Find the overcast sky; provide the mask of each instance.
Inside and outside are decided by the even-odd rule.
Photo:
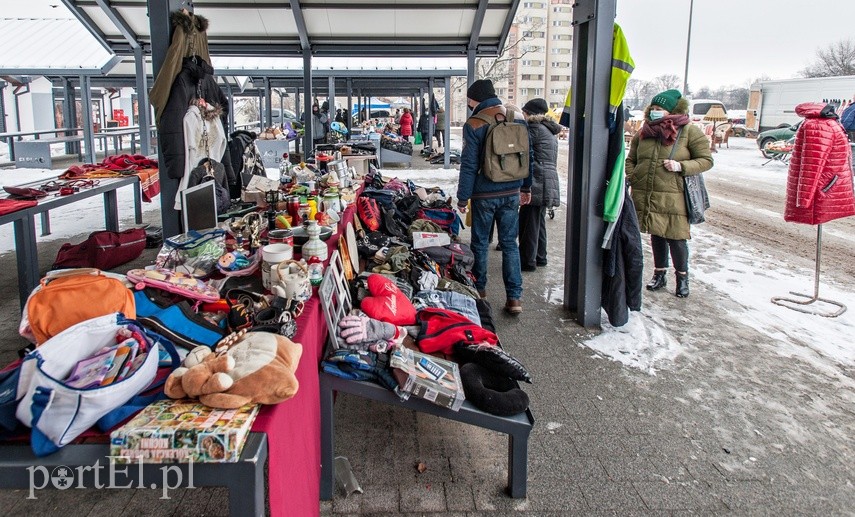
[[[694,5],[688,78],[691,90],[706,86],[714,87],[730,85],[747,86],[748,80],[764,74],[776,80],[794,77],[814,58],[817,49],[840,39],[855,38],[855,0],[812,0],[808,2],[793,0],[694,0]],[[636,65],[633,78],[648,79],[664,74],[676,74],[682,78],[684,72],[690,0],[617,0],[617,21],[624,30]]]
[[[692,89],[732,85],[747,86],[750,80],[764,74],[775,79],[795,77],[814,57],[817,49],[838,40],[855,37],[855,0],[812,0],[808,2],[793,0],[694,0],[694,10],[689,69],[689,84]],[[664,74],[683,76],[690,0],[617,0],[617,21],[624,29],[636,66],[634,78],[649,79]],[[70,17],[60,0],[0,0],[3,5],[3,17]]]

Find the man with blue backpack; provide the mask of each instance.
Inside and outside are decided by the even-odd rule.
[[[854,96],[848,107],[844,109],[840,118],[840,122],[846,132],[850,142],[855,142],[855,96]]]
[[[473,111],[463,128],[463,146],[457,195],[459,211],[465,213],[470,199],[472,212],[471,247],[475,260],[472,270],[477,288],[482,298],[486,296],[487,272],[487,256],[490,230],[495,219],[502,250],[502,271],[506,294],[505,311],[513,316],[521,313],[522,277],[517,237],[519,224],[519,207],[530,202],[532,180],[530,166],[528,131],[525,124],[515,122],[514,110],[507,110],[496,95],[492,80],[482,79],[473,82],[467,91],[467,102]]]

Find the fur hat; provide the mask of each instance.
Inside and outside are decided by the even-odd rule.
[[[522,108],[525,113],[533,115],[540,115],[548,113],[548,105],[545,99],[540,98],[536,98],[528,101]]]
[[[467,98],[474,100],[480,103],[488,99],[497,97],[492,81],[488,79],[480,79],[482,80],[477,80],[471,84],[467,90]]]
[[[683,95],[678,90],[674,89],[669,89],[654,96],[651,102],[651,105],[656,105],[662,107],[667,111],[672,112]]]

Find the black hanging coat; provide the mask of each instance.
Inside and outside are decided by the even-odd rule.
[[[611,249],[604,250],[604,263],[601,304],[607,314],[609,323],[616,327],[622,326],[628,322],[629,310],[637,311],[641,309],[642,292],[643,258],[641,236],[636,212],[631,197],[627,191],[624,203],[613,234]]]
[[[197,94],[197,89],[202,98],[211,105],[219,105],[223,109],[221,117],[224,127],[227,127],[229,102],[217,84],[211,65],[198,56],[184,58],[181,70],[173,83],[167,103],[157,125],[159,145],[162,151],[164,163],[159,166],[162,174],[165,170],[165,176],[174,180],[179,180],[184,176],[185,156],[185,144],[183,120],[191,101]],[[211,157],[222,163],[224,157]]]

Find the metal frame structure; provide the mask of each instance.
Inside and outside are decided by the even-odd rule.
[[[313,56],[365,57],[370,56],[466,56],[468,82],[474,80],[476,57],[497,55],[506,41],[519,0],[478,0],[418,2],[322,2],[318,0],[259,0],[253,3],[236,1],[138,0],[61,0],[103,46],[118,55],[134,55],[137,60],[151,52],[155,72],[159,69],[170,40],[169,12],[179,8],[197,9],[205,14],[253,10],[272,14],[283,10],[290,11],[295,30],[290,35],[273,37],[248,32],[239,36],[209,33],[209,47],[212,55],[269,56],[303,57],[303,92],[312,91],[314,77],[330,77],[325,72],[311,70]],[[579,323],[589,327],[599,325],[602,271],[599,232],[604,225],[596,207],[604,189],[607,133],[605,117],[608,100],[612,31],[617,0],[577,0],[574,4],[574,59],[572,97],[574,101],[570,152],[565,282],[565,308],[575,312]],[[372,13],[419,11],[427,14],[455,9],[471,16],[471,30],[466,37],[418,37],[383,34],[381,25],[371,38],[312,33],[306,14],[321,8],[333,13],[368,15]],[[168,181],[164,181],[163,212],[164,231],[178,233],[177,214],[173,213]],[[136,13],[147,12],[150,21],[148,34],[134,28],[127,17]],[[504,13],[501,33],[484,36],[482,29],[488,18],[494,22],[497,13]],[[351,93],[355,88],[361,100],[367,92],[347,78],[344,87]],[[311,112],[311,95],[304,95],[302,111]],[[311,144],[310,127],[305,142]],[[332,86],[338,90],[337,80]]]

